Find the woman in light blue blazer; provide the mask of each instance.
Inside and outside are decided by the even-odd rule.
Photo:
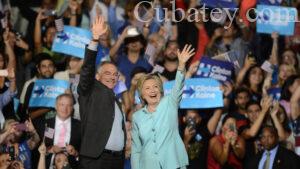
[[[171,92],[168,96],[163,96],[163,87],[162,82],[158,76],[149,74],[141,78],[138,83],[138,89],[141,99],[144,104],[143,108],[133,114],[132,143],[132,148],[131,161],[132,169],[185,169],[188,164],[188,158],[184,144],[179,134],[178,123],[178,109],[182,94],[184,85],[185,65],[189,58],[194,55],[194,49],[191,49],[191,45],[186,45],[182,51],[182,52],[177,51],[178,59],[179,63],[176,76],[175,84]]]

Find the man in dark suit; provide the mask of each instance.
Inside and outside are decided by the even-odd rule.
[[[45,139],[45,144],[47,148],[46,165],[47,168],[54,165],[54,155],[58,153],[64,153],[68,155],[68,159],[70,164],[73,169],[79,168],[79,151],[81,143],[81,138],[80,131],[81,125],[79,121],[71,117],[73,110],[73,99],[72,95],[68,94],[63,94],[57,97],[56,106],[56,113],[57,111],[56,117],[46,120],[46,124],[39,127],[38,131],[41,137]]]
[[[300,157],[298,156],[293,152],[279,145],[278,136],[277,130],[273,127],[267,126],[262,129],[261,140],[261,142],[265,150],[261,153],[255,156],[249,160],[246,164],[245,169],[299,169],[300,163]]]
[[[86,49],[84,61],[81,71],[80,80],[78,87],[79,100],[81,120],[82,122],[82,142],[80,152],[80,169],[119,169],[123,168],[124,158],[125,136],[126,138],[125,129],[125,118],[120,105],[118,102],[112,89],[116,86],[118,79],[118,71],[115,65],[110,62],[103,62],[97,70],[95,67],[98,43],[100,36],[106,32],[106,26],[102,17],[97,17],[92,27],[92,31],[93,39]]]

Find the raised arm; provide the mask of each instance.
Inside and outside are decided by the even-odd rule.
[[[34,43],[35,53],[39,53],[42,52],[42,38],[41,25],[41,21],[47,18],[47,17],[43,15],[44,10],[40,10],[38,13],[38,14],[35,21],[34,36]]]
[[[246,56],[244,65],[243,67],[239,72],[237,76],[236,83],[237,85],[241,85],[245,76],[246,73],[250,68],[251,67],[256,64],[255,60],[252,58],[248,56]]]
[[[192,45],[185,45],[184,49],[180,52],[178,49],[177,54],[177,55],[179,62],[177,70],[176,78],[175,79],[175,83],[174,87],[173,87],[170,95],[173,100],[177,103],[179,103],[180,100],[182,95],[183,90],[182,90],[184,85],[185,69],[186,64],[191,57],[195,54],[194,49],[192,49]]]
[[[10,36],[9,37],[10,32],[8,28],[7,27],[3,35],[3,38],[5,46],[5,52],[7,53],[8,57],[8,61],[7,68],[11,68],[16,69],[16,59],[13,47],[10,43],[11,43],[11,39],[9,38]]]
[[[263,98],[261,104],[262,104],[262,108],[261,112],[260,112],[258,117],[249,129],[244,130],[242,134],[243,138],[247,139],[255,137],[257,134],[266,115],[270,107],[272,102],[272,98],[270,97],[266,98]]]
[[[109,52],[109,54],[111,58],[111,60],[115,61],[116,63],[117,58],[117,54],[120,48],[123,43],[125,38],[126,38],[128,29],[130,27],[126,27],[123,31],[122,33],[115,43],[111,48]]]
[[[292,120],[297,120],[295,119],[299,118],[300,114],[299,99],[300,101],[300,85],[293,94],[290,101],[291,107],[291,114]]]
[[[279,64],[278,61],[278,33],[274,32],[273,32],[271,36],[273,40],[272,52],[271,54],[270,61],[273,65],[277,65]]]
[[[277,102],[273,105],[273,109],[270,111],[271,117],[275,127],[277,130],[279,138],[280,141],[284,141],[287,138],[288,134],[284,128],[277,115],[279,112],[279,102]]]
[[[85,57],[83,63],[83,65],[81,69],[80,80],[78,87],[78,91],[79,95],[83,95],[87,94],[93,84],[93,83],[95,79],[95,67],[97,51],[98,43],[99,40],[101,35],[102,35],[107,31],[107,27],[105,23],[104,22],[104,18],[99,16],[95,19],[95,21],[91,29],[92,33],[92,37],[93,39],[90,43],[86,49],[85,53]]]

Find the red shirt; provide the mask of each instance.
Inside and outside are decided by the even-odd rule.
[[[235,169],[243,169],[242,164],[242,162],[237,159],[233,151],[231,149],[229,152],[228,158],[226,163],[231,166]],[[208,150],[207,165],[207,169],[221,169],[222,167],[214,158],[212,153],[210,149]],[[219,136],[215,136],[219,142],[223,145],[225,144],[225,140],[222,135],[217,135]]]

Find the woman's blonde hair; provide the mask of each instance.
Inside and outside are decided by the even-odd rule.
[[[156,80],[154,81],[158,84],[159,88],[159,90],[160,90],[162,97],[164,93],[163,88],[163,84],[161,78],[160,79],[159,75],[155,74],[148,74],[144,75],[138,80],[137,87],[140,99],[143,105],[147,103],[146,102],[143,98],[142,95],[142,89],[145,82],[145,81],[150,80]]]
[[[281,64],[279,67],[279,71],[281,67],[284,66],[290,71],[292,72],[292,76],[293,75],[297,74],[297,72],[294,66],[293,65],[285,64]],[[282,81],[284,80],[279,78],[279,83],[281,87],[283,85],[285,81]],[[279,74],[278,75],[279,77]]]

